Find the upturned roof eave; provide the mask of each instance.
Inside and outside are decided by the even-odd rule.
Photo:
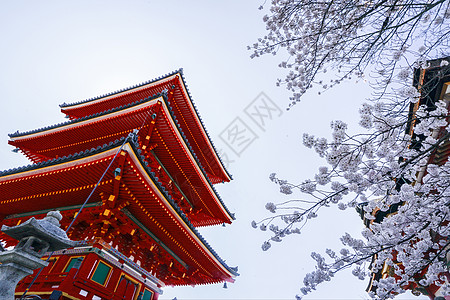
[[[228,181],[232,180],[232,177],[226,168],[216,149],[214,144],[211,139],[208,132],[205,127],[190,93],[185,80],[182,67],[180,69],[169,73],[165,75],[152,80],[147,81],[140,84],[125,88],[117,91],[80,101],[67,104],[67,103],[60,104],[62,112],[69,116],[76,117],[76,116],[70,114],[70,111],[79,108],[91,105],[100,101],[107,101],[128,93],[151,87],[174,79],[179,75],[181,86],[189,107],[191,108],[192,115],[193,115],[208,145],[212,150],[214,156],[222,172],[222,181]]]
[[[144,157],[139,152],[138,145],[131,141],[124,142],[124,138],[122,140],[102,148],[88,151],[85,153],[76,154],[70,157],[65,157],[56,159],[39,164],[32,165],[5,172],[0,172],[0,182],[9,180],[14,181],[19,179],[28,177],[30,171],[39,171],[50,172],[54,171],[52,167],[56,167],[70,162],[74,160],[86,160],[86,162],[90,162],[95,161],[95,156],[102,156],[106,155],[105,152],[111,152],[108,156],[119,149],[121,144],[125,145],[123,149],[130,152],[132,158],[134,158],[134,162],[139,164],[140,168],[145,171],[148,178],[150,178],[154,185],[163,196],[161,200],[165,201],[170,206],[180,222],[187,229],[187,231],[192,233],[192,238],[198,241],[211,256],[213,258],[229,273],[231,277],[239,275],[224,262],[200,234],[190,222],[187,217],[172,199],[168,193],[165,190],[162,184],[153,174],[150,169],[146,166]]]
[[[176,122],[176,118],[167,100],[167,96],[164,94],[157,94],[147,99],[144,99],[138,102],[134,102],[127,105],[91,115],[83,118],[73,120],[22,133],[17,133],[10,135],[11,140],[8,142],[12,145],[20,148],[19,141],[25,139],[32,138],[38,135],[46,135],[72,126],[88,124],[104,117],[110,114],[119,114],[123,111],[148,102],[160,99],[164,102],[164,106],[166,107],[172,122],[172,127],[176,128],[183,143],[187,149],[190,157],[195,161],[201,174],[207,183],[222,210],[223,210],[224,214],[228,216],[228,223],[231,223],[234,219],[234,214],[230,212],[218,194],[207,174],[199,159],[192,148],[179,124]],[[34,155],[38,155],[29,149],[23,149],[23,152],[30,158]]]

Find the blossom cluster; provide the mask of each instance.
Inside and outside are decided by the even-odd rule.
[[[435,102],[432,108],[426,104],[418,106],[414,116],[408,115],[392,116],[389,103],[364,104],[360,110],[361,119],[360,125],[369,132],[352,136],[347,134],[348,125],[341,121],[331,122],[331,139],[317,138],[308,134],[303,134],[303,143],[327,161],[329,167],[320,167],[314,178],[295,184],[279,178],[274,172],[268,177],[286,194],[292,194],[297,191],[303,194],[303,198],[279,203],[267,202],[266,209],[275,214],[259,222],[253,221],[251,226],[265,231],[268,227],[272,237],[262,245],[262,250],[268,250],[273,242],[279,242],[291,233],[300,233],[306,222],[318,216],[320,208],[336,204],[340,209],[357,208],[369,225],[362,232],[363,240],[346,234],[340,240],[345,247],[336,252],[330,249],[326,251],[327,257],[313,252],[312,257],[316,262],[316,269],[304,278],[301,294],[309,294],[322,282],[331,280],[335,273],[342,269],[353,266],[352,274],[361,280],[369,277],[372,272],[379,272],[387,267],[393,275],[373,282],[374,290],[369,294],[375,298],[390,298],[404,291],[403,287],[413,283],[420,287],[434,284],[442,287],[443,291],[449,290],[441,274],[447,272],[447,255],[450,245],[447,238],[450,234],[450,162],[438,165],[430,161],[430,155],[450,139],[448,120],[448,101],[440,100]],[[408,129],[413,119],[415,127],[413,137]]]
[[[270,11],[262,18],[266,25],[267,34],[247,49],[253,51],[250,57],[255,58],[266,54],[283,55],[284,59],[279,63],[279,67],[286,70],[286,78],[278,80],[277,85],[284,85],[292,92],[291,105],[297,103],[307,90],[316,85],[325,90],[353,77],[365,79],[369,77],[379,90],[384,92],[395,76],[400,81],[410,81],[412,73],[408,68],[397,67],[403,62],[407,64],[412,56],[425,63],[427,57],[433,54],[446,55],[448,50],[450,8],[448,1],[431,0],[424,2],[413,0],[378,0],[370,1],[362,0],[350,1],[271,0]],[[337,75],[328,82],[317,79],[319,75],[331,70],[338,70]],[[378,71],[379,78],[363,75],[369,66]],[[414,90],[405,88],[404,92],[414,99]]]

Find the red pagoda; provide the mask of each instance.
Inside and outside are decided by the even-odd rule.
[[[226,265],[197,231],[195,227],[231,223],[233,218],[212,185],[231,179],[218,156],[192,101],[180,70],[161,78],[109,94],[76,103],[61,105],[61,111],[69,118],[67,122],[28,132],[11,134],[9,143],[28,157],[33,165],[0,172],[0,225],[15,226],[32,217],[41,218],[50,210],[59,210],[64,217],[61,224],[64,230],[74,221],[67,233],[70,239],[79,241],[77,247],[53,253],[49,259],[49,263],[30,286],[35,275],[27,277],[19,283],[15,292],[18,298],[27,290],[27,295],[37,295],[42,299],[157,299],[163,286],[193,285],[226,282],[233,282],[237,270]],[[7,246],[12,246],[17,242],[3,234],[0,239]]]

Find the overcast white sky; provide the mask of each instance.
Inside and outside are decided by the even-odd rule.
[[[304,275],[315,268],[309,255],[311,251],[324,252],[327,247],[339,247],[338,239],[344,232],[357,233],[363,227],[355,211],[339,212],[333,208],[323,211],[319,218],[308,224],[304,234],[286,239],[282,244],[275,245],[267,252],[262,252],[260,247],[267,235],[250,227],[250,221],[268,216],[264,206],[267,201],[286,200],[267,178],[272,171],[296,183],[312,177],[321,163],[314,153],[300,144],[303,131],[319,135],[329,135],[329,122],[334,119],[356,120],[359,105],[368,94],[368,85],[350,83],[319,96],[313,93],[307,94],[302,103],[289,112],[285,111],[289,94],[282,88],[275,87],[276,78],[283,76],[277,68],[279,57],[265,57],[252,61],[246,48],[264,34],[263,13],[257,9],[265,1],[153,1],[147,0],[109,1],[42,1],[2,0],[0,4],[0,156],[0,170],[29,164],[27,160],[7,145],[8,133],[29,130],[65,121],[57,106],[62,103],[78,101],[110,92],[155,78],[182,67],[192,97],[217,149],[223,152],[231,162],[228,169],[234,178],[234,182],[218,186],[218,191],[230,210],[236,213],[236,221],[230,226],[199,229],[211,245],[230,266],[239,266],[240,276],[224,290],[221,285],[165,288],[161,299],[257,299],[292,299],[299,291]],[[366,299],[365,289],[367,282],[358,281],[347,271],[339,275],[333,282],[324,285],[306,299]],[[235,154],[219,136],[236,118],[253,131],[255,140],[244,149],[233,149],[241,155]],[[282,109],[260,128],[244,111],[262,92]]]

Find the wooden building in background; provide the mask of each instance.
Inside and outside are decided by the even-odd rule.
[[[414,75],[413,86],[419,91],[420,95],[419,101],[410,104],[406,132],[411,138],[410,148],[416,149],[420,149],[421,145],[426,136],[416,134],[414,130],[416,124],[415,117],[419,106],[426,106],[427,110],[431,111],[436,109],[436,102],[442,100],[446,102],[447,108],[450,112],[450,57],[428,61],[427,68],[420,68],[415,70]],[[441,287],[435,284],[428,286],[422,286],[419,282],[425,275],[428,269],[424,269],[415,276],[415,280],[410,282],[402,287],[405,290],[410,290],[415,296],[426,295],[431,299],[450,300],[450,296],[444,296],[441,292]],[[448,135],[445,127],[433,132],[433,136],[437,139],[443,139],[439,147],[430,152],[428,159],[429,164],[443,165],[447,162],[450,154],[450,140],[444,136]],[[391,214],[395,214],[402,203],[391,205],[387,211],[378,210],[373,212],[374,220],[369,220],[364,217],[363,205],[357,208],[366,226],[369,227],[372,222],[378,223]],[[381,271],[373,272],[368,286],[367,291],[375,291],[377,287],[373,284],[375,280],[389,277],[400,278],[395,273],[393,268],[386,263]],[[421,181],[426,174],[426,169],[424,166],[417,175],[417,180]],[[416,184],[401,179],[396,179],[398,189],[403,184]],[[450,268],[450,255],[447,253],[446,264]],[[442,274],[450,282],[450,272]],[[396,258],[397,253],[393,250],[393,261],[397,263]],[[448,237],[439,237],[435,239],[448,239]],[[448,249],[436,249],[442,250],[448,253]]]

